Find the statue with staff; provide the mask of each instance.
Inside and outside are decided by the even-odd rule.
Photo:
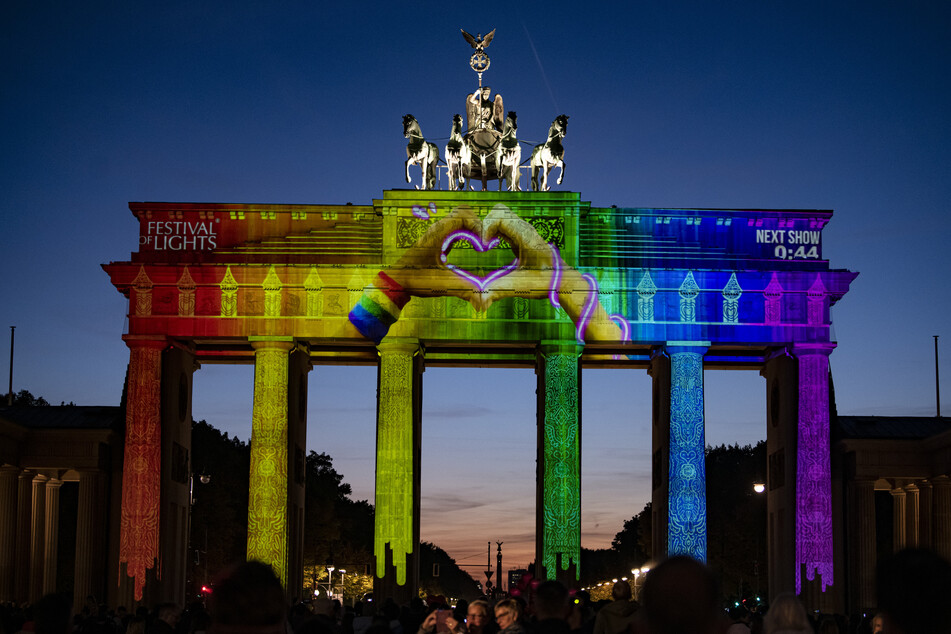
[[[490,99],[491,93],[491,87],[482,85],[482,73],[490,66],[490,60],[484,49],[491,43],[495,33],[495,28],[484,37],[480,33],[475,37],[461,29],[462,34],[466,40],[475,51],[470,59],[470,67],[479,74],[479,88],[467,98],[466,106],[468,131],[473,131],[478,129],[502,131],[505,118],[505,113],[502,97],[497,93],[494,99]]]

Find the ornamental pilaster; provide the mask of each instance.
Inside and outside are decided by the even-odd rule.
[[[541,508],[535,509],[538,515],[537,528],[541,538],[536,547],[536,558],[541,561],[548,579],[556,579],[560,570],[569,571],[573,565],[574,580],[580,576],[581,498],[581,461],[580,378],[579,357],[583,347],[575,342],[541,342],[537,364],[539,404],[538,476],[541,480],[538,485]]]
[[[161,355],[166,343],[164,338],[142,338],[126,336],[125,340],[130,350],[126,414],[126,434],[124,447],[119,561],[126,564],[126,574],[134,579],[134,598],[142,601],[147,572],[159,558],[159,533],[161,477],[161,424],[160,409],[161,387]]]
[[[287,387],[290,351],[295,347],[290,337],[252,339],[255,363],[249,492],[247,557],[270,564],[285,587],[287,582],[288,417]]]
[[[817,572],[821,577],[820,590],[833,583],[833,538],[832,521],[829,382],[829,356],[835,344],[797,344],[792,350],[798,362],[798,381],[799,385],[796,463],[796,533],[795,577],[797,594],[801,591],[803,579],[800,571],[805,567],[805,579],[813,581]]]

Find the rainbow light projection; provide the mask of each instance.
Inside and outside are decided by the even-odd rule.
[[[374,552],[377,564],[376,576],[383,578],[386,572],[387,545],[391,552],[391,559],[396,571],[398,585],[406,585],[407,557],[414,549],[413,510],[414,477],[413,468],[413,383],[414,377],[413,358],[418,349],[414,344],[384,343],[379,346],[380,354],[380,378],[377,438]]]
[[[703,369],[702,363],[704,348],[673,347],[668,347],[671,363],[670,438],[668,504],[669,509],[668,532],[668,555],[689,555],[701,561],[706,561],[706,507],[705,496]]]
[[[134,596],[137,601],[142,600],[146,571],[154,566],[159,556],[159,530],[161,475],[161,432],[160,409],[161,383],[161,357],[164,341],[129,341],[130,356],[126,418],[126,431],[120,524],[119,561],[127,563],[127,575],[134,578]]]
[[[830,344],[814,346],[795,346],[799,369],[799,422],[797,434],[797,508],[795,574],[797,595],[801,592],[801,569],[804,564],[807,579],[813,580],[817,571],[821,576],[822,590],[833,583],[833,549],[832,536],[831,467],[829,427],[830,419],[828,381]]]
[[[272,564],[284,580],[287,573],[287,374],[291,342],[334,343],[327,354],[364,364],[372,359],[368,340],[353,331],[347,313],[362,299],[370,276],[392,265],[420,272],[397,293],[407,307],[397,306],[379,333],[380,380],[378,428],[375,550],[378,575],[396,574],[399,585],[408,580],[406,555],[413,553],[415,503],[413,358],[420,340],[444,363],[494,361],[492,343],[555,342],[544,357],[545,381],[543,500],[543,563],[550,572],[578,560],[580,514],[578,353],[583,342],[635,344],[612,353],[646,361],[645,347],[666,346],[671,358],[671,413],[668,551],[706,558],[703,447],[703,363],[728,364],[751,351],[793,346],[799,359],[800,380],[796,496],[796,561],[810,579],[818,572],[825,588],[832,580],[828,389],[829,307],[846,294],[856,273],[831,269],[821,250],[821,233],[833,212],[818,210],[728,210],[592,207],[575,192],[426,192],[388,190],[370,205],[247,205],[216,203],[129,203],[140,227],[139,249],[130,260],[103,265],[115,287],[130,298],[128,342],[131,351],[120,554],[141,598],[146,573],[160,557],[158,534],[160,472],[161,348],[171,338],[185,343],[202,340],[201,355],[210,362],[232,362],[242,340],[254,346],[255,384],[248,555]],[[513,213],[504,226],[525,223],[501,243],[482,240],[474,222],[444,224],[445,234],[436,225],[464,206],[485,220],[498,204]],[[490,296],[497,287],[513,295],[495,297],[487,313],[443,292],[470,286]],[[516,239],[551,252],[551,271],[538,252],[488,251]],[[453,347],[472,342],[471,351],[456,360]],[[523,275],[525,266],[541,266],[538,276]],[[448,269],[459,278],[448,282],[439,275]],[[578,288],[579,273],[588,285],[587,294]],[[513,278],[529,287],[511,289]],[[562,288],[569,279],[574,297]],[[532,356],[513,360],[531,365]],[[199,231],[214,239],[194,239]]]
[[[549,579],[555,579],[559,554],[562,569],[567,570],[573,560],[576,565],[576,578],[580,578],[580,519],[581,515],[580,484],[580,433],[578,417],[578,351],[545,353],[544,362],[545,400],[544,425],[544,472],[543,476],[544,498],[543,520],[544,530],[542,559]]]
[[[247,558],[269,563],[285,587],[287,582],[287,497],[288,493],[287,456],[288,415],[287,408],[287,388],[289,355],[294,343],[287,341],[254,341],[255,363],[249,491]]]

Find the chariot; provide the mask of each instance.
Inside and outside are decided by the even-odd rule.
[[[501,95],[497,94],[490,100],[491,88],[482,84],[482,72],[488,69],[490,61],[484,51],[494,36],[494,29],[485,37],[474,37],[463,31],[463,35],[475,51],[470,60],[470,67],[480,75],[478,89],[466,98],[467,131],[462,131],[462,115],[454,114],[450,136],[445,147],[444,157],[450,190],[471,189],[473,180],[480,182],[484,192],[490,180],[498,180],[500,192],[504,184],[507,191],[520,191],[521,143],[516,136],[517,124],[515,111],[505,112]],[[556,183],[561,184],[564,174],[564,150],[561,141],[565,135],[568,117],[560,114],[551,125],[546,143],[534,145],[530,160],[532,191],[549,189],[548,178],[551,169],[556,166],[562,168]],[[433,189],[437,182],[437,164],[440,160],[436,145],[425,140],[415,118],[407,113],[403,119],[405,137],[409,139],[405,168],[407,183],[412,183],[408,167],[418,164],[422,170],[422,189]]]

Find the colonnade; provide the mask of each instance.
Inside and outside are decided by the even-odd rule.
[[[894,552],[907,548],[929,548],[945,559],[951,560],[951,476],[944,474],[929,478],[878,478],[861,477],[849,479],[846,485],[846,503],[849,509],[847,529],[850,535],[850,583],[853,589],[850,602],[852,610],[863,610],[875,605],[874,573],[880,545]],[[883,494],[887,492],[891,499],[891,544],[880,544],[876,526],[876,492]]]
[[[128,337],[130,364],[118,561],[119,588],[115,603],[183,601],[188,536],[192,373],[197,367],[195,351],[165,339]],[[828,346],[778,349],[761,368],[767,382],[770,594],[832,584],[832,527],[829,464]],[[288,336],[256,337],[250,342],[255,366],[249,507],[248,557],[270,562],[288,589],[302,587],[304,451],[306,444],[307,376],[312,364],[309,348]],[[418,583],[417,548],[419,539],[422,396],[425,347],[416,339],[389,338],[379,345],[375,544],[377,593],[399,599],[411,597]],[[652,439],[654,556],[685,554],[706,560],[703,368],[709,342],[670,342],[655,348],[646,367],[653,383]],[[581,345],[574,341],[541,341],[536,348],[537,403],[536,574],[570,582],[575,578],[581,550]],[[3,468],[0,477],[0,595],[33,600],[55,587],[58,497],[61,479],[54,474]],[[105,560],[103,544],[93,539],[106,512],[102,478],[93,472],[80,472],[75,591],[83,598]],[[931,531],[946,531],[951,520],[951,482],[906,484],[896,494],[904,543],[927,543]],[[857,500],[867,504],[866,488],[857,488]]]
[[[107,556],[105,534],[105,526],[108,515],[107,475],[96,470],[32,470],[7,465],[0,468],[0,601],[34,602],[47,593],[56,592],[60,541],[60,492],[65,480],[77,482],[79,498],[76,521],[76,543],[73,573],[73,605],[83,605],[88,594],[101,596]]]

